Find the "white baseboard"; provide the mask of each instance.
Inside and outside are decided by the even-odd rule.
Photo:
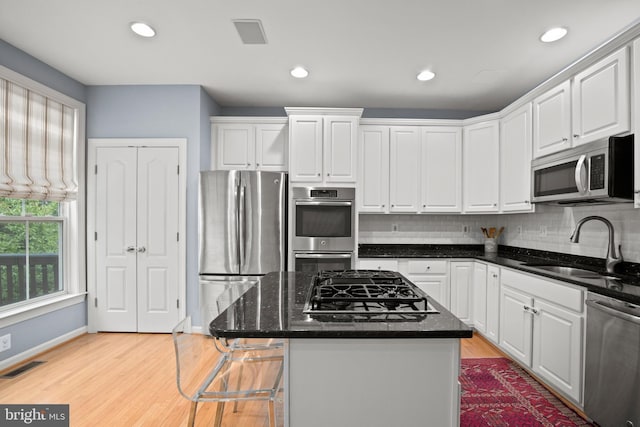
[[[21,362],[33,357],[63,343],[86,333],[88,329],[84,326],[48,341],[23,352],[6,359],[0,361],[0,371],[21,363]]]
[[[191,333],[196,334],[203,334],[203,330],[202,326],[192,326],[191,329]]]

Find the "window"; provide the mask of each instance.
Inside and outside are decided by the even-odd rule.
[[[80,301],[86,287],[84,281],[84,233],[82,229],[84,205],[83,195],[78,191],[78,176],[84,176],[84,133],[85,105],[76,100],[10,70],[0,66],[0,328]]]
[[[60,202],[0,198],[0,263],[0,308],[13,304],[24,303],[37,298],[58,293],[63,291],[62,280],[62,242],[64,219],[59,215]]]

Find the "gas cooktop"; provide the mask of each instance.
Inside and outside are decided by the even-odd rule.
[[[398,315],[398,320],[412,318],[417,315],[422,315],[439,312],[429,302],[424,292],[397,272],[382,270],[345,270],[343,271],[321,271],[316,275],[303,311],[308,314],[323,315],[329,314],[342,315],[352,315],[365,318],[387,314]]]

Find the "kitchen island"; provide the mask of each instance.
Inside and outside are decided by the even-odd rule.
[[[438,312],[408,318],[401,316],[382,316],[317,315],[303,313],[314,276],[303,273],[285,272],[268,274],[210,323],[209,331],[216,338],[285,338],[285,426],[364,426],[415,425],[457,426],[459,417],[460,389],[458,379],[460,360],[460,339],[472,337],[472,330],[435,301],[428,300]]]

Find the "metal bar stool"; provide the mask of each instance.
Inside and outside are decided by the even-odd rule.
[[[282,348],[266,349],[257,352],[234,350],[230,347],[224,348],[214,340],[214,346],[211,345],[211,337],[187,333],[184,328],[191,320],[187,317],[173,329],[172,334],[176,357],[176,368],[177,386],[181,395],[192,402],[188,422],[189,427],[194,425],[198,402],[218,402],[214,426],[220,427],[225,403],[230,402],[264,400],[268,401],[269,426],[276,427],[275,400],[281,389],[280,385],[283,373],[283,357]],[[243,366],[252,366],[254,375],[242,378],[242,370]],[[229,388],[234,379],[238,387]],[[242,386],[242,382],[250,384]]]

